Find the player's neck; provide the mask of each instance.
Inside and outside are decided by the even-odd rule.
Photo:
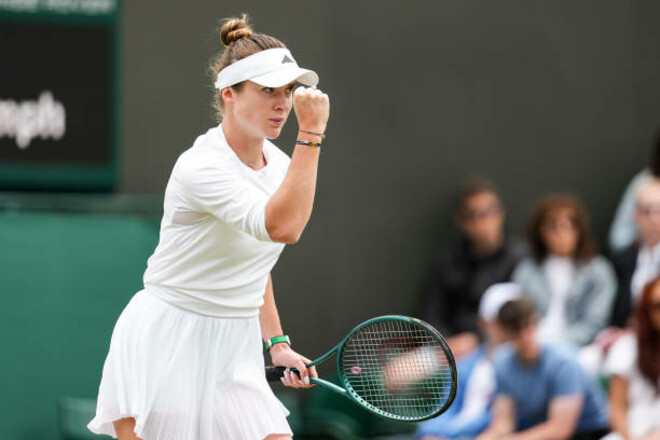
[[[247,133],[237,126],[231,118],[224,118],[222,125],[222,129],[228,144],[240,159],[244,163],[248,166],[255,169],[260,169],[266,165],[266,161],[263,152],[263,145],[264,139],[260,137],[256,137]]]

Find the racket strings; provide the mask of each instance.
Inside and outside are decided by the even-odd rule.
[[[405,321],[389,320],[371,323],[357,331],[344,345],[341,362],[344,376],[352,392],[360,399],[367,404],[391,417],[403,419],[418,419],[439,412],[451,397],[454,385],[454,375],[444,347],[436,335],[425,329]]]

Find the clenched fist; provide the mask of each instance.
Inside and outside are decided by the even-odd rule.
[[[329,117],[329,109],[330,107],[328,95],[315,88],[300,87],[295,90],[293,101],[294,110],[297,117],[299,128],[303,130],[313,131],[321,134],[325,131]]]

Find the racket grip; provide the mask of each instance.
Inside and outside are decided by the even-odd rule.
[[[274,382],[279,381],[284,376],[284,372],[286,369],[286,367],[272,366],[267,366],[265,369],[266,378],[268,382]],[[290,371],[294,372],[300,376],[297,369],[290,369]]]

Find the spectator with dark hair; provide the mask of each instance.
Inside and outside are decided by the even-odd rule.
[[[458,361],[457,365],[459,378],[457,392],[454,401],[449,410],[440,416],[421,423],[418,427],[415,438],[423,440],[454,439],[461,439],[478,435],[488,426],[491,416],[491,405],[495,387],[495,377],[492,362],[492,358],[496,349],[504,342],[506,338],[502,329],[497,320],[497,316],[501,307],[508,301],[522,297],[521,287],[513,283],[498,283],[489,287],[483,295],[480,302],[478,324],[484,335],[484,343]]]
[[[516,264],[525,254],[523,243],[508,238],[504,231],[505,210],[501,199],[493,184],[483,179],[473,179],[464,183],[459,191],[455,211],[457,223],[462,233],[462,239],[458,245],[441,256],[434,266],[429,287],[422,297],[420,312],[421,317],[449,336],[448,341],[456,356],[459,357],[476,347],[479,343],[477,335],[477,310],[482,294],[492,284],[509,281],[512,271]]]
[[[635,313],[636,333],[628,333],[619,338],[610,350],[605,368],[611,376],[609,389],[611,412],[610,416],[613,433],[608,439],[645,440],[660,440],[660,277],[645,285]]]
[[[638,298],[640,298],[643,286],[650,281],[660,275],[660,179],[650,179],[638,188],[635,201],[635,219],[639,232],[639,239],[625,250],[613,257],[613,261],[619,282],[619,287],[614,305],[610,324],[615,327],[623,328],[627,325]]]
[[[512,280],[521,286],[532,300],[541,316],[539,327],[539,338],[544,342],[582,346],[589,344],[601,330],[607,326],[616,289],[616,278],[613,268],[605,258],[597,255],[586,212],[579,200],[572,195],[548,195],[540,200],[534,207],[528,227],[528,234],[531,256],[522,261],[515,269]]]
[[[654,177],[660,178],[660,126],[656,135],[649,166],[635,175],[627,187],[616,210],[615,216],[609,232],[609,240],[610,250],[614,253],[622,251],[634,243],[638,236],[638,230],[634,219],[635,213],[635,203],[636,195],[640,187]]]
[[[488,428],[478,439],[483,440],[543,440],[554,439],[597,440],[608,433],[604,398],[599,393],[599,389],[585,373],[574,358],[558,348],[541,344],[537,340],[537,316],[532,302],[526,298],[507,302],[499,311],[498,318],[500,325],[509,336],[512,344],[499,350],[495,357],[494,365],[497,385],[492,420]]]

